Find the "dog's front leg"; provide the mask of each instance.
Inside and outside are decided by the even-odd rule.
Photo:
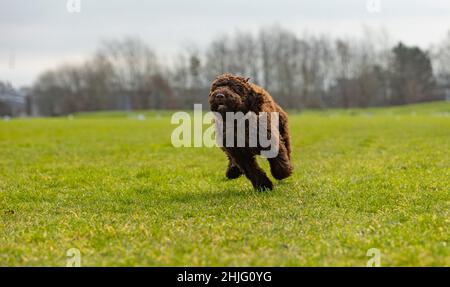
[[[226,173],[226,177],[229,179],[235,179],[241,176],[243,172],[241,170],[236,163],[234,159],[228,152],[226,149],[223,149],[223,150],[227,156],[229,163],[228,161],[228,165]]]
[[[252,182],[252,184],[255,189],[260,191],[268,189],[273,189],[273,184],[267,176],[265,172],[259,167],[254,156],[244,156],[242,155],[236,156],[232,155],[236,163],[240,168],[248,179]]]

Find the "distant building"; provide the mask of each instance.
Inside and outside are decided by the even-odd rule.
[[[450,101],[450,78],[446,77],[437,77],[436,82],[436,88],[434,94],[435,100],[443,100]]]
[[[23,116],[27,114],[26,103],[26,89],[15,90],[10,83],[0,82],[0,117],[9,116]]]

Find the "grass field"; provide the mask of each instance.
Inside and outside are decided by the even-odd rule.
[[[165,265],[232,265],[283,266],[326,265],[365,266],[368,259],[366,253],[371,247],[381,250],[381,266],[418,265],[450,265],[450,104],[444,102],[384,109],[312,111],[290,114],[295,172],[291,178],[276,184],[272,192],[255,192],[245,178],[229,181],[225,179],[226,158],[218,148],[173,148],[169,139],[174,126],[170,124],[170,113],[144,112],[146,120],[138,120],[132,115],[114,112],[76,115],[72,120],[67,118],[16,119],[0,122],[0,266],[37,265],[66,266],[66,250],[74,247],[80,249],[82,266]],[[269,165],[260,160],[267,171]]]

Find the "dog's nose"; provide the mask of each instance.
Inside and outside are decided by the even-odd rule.
[[[224,94],[217,94],[216,97],[218,99],[224,99],[225,98]]]

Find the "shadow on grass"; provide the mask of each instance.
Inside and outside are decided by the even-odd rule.
[[[199,191],[175,191],[172,193],[166,193],[165,196],[153,199],[161,203],[181,203],[185,204],[206,203],[217,203],[230,201],[243,200],[250,198],[267,197],[271,197],[281,193],[275,189],[276,190],[268,191],[257,191],[250,187],[240,187],[238,186],[221,188],[218,186],[208,191],[203,190]],[[134,190],[141,194],[147,193],[151,195],[152,191],[145,188],[138,188]]]
[[[239,189],[227,188],[227,189],[207,191],[191,191],[173,194],[167,199],[172,202],[184,203],[199,202],[203,202],[205,203],[226,201],[239,199],[240,198],[244,199],[250,196],[251,191],[247,188],[243,189]]]

